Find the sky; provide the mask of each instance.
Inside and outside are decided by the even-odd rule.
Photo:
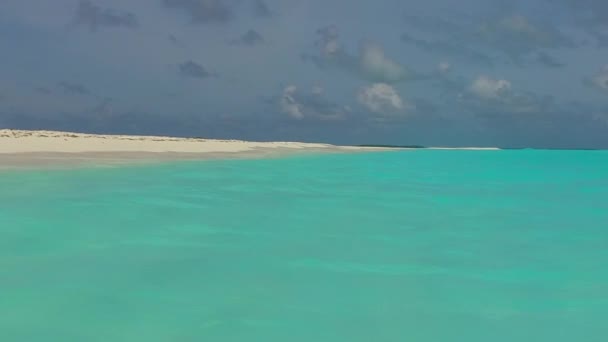
[[[310,141],[343,144],[386,144],[440,146],[484,146],[554,148],[608,148],[608,1],[602,0],[377,0],[373,1],[339,0],[4,0],[0,2],[0,128],[45,129],[98,133],[144,134],[236,139]]]

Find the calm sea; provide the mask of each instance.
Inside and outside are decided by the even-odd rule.
[[[289,157],[281,159],[186,162],[150,166],[0,173],[0,341],[307,341],[420,341],[569,341],[607,341],[608,332],[608,151],[418,151]]]

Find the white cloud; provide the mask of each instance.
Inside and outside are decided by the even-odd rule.
[[[554,100],[551,96],[541,95],[531,92],[513,88],[511,82],[503,79],[496,79],[482,75],[473,80],[470,85],[464,87],[458,97],[459,105],[463,105],[467,112],[474,113],[478,113],[483,116],[502,115],[524,114],[545,113],[554,107]]]
[[[315,44],[319,50],[319,56],[313,56],[305,55],[305,57],[322,68],[327,67],[336,67],[350,72],[363,79],[375,82],[393,83],[403,80],[410,75],[408,69],[404,66],[396,61],[386,56],[384,49],[379,45],[370,42],[362,44],[358,54],[353,54],[343,47],[340,41],[337,27],[333,26],[327,26],[316,31],[319,37]]]
[[[312,88],[311,93],[315,95],[322,95],[324,92],[324,88],[322,86],[318,85],[314,85]]]
[[[373,113],[383,115],[392,115],[406,112],[405,111],[406,105],[398,93],[391,85],[384,83],[376,83],[360,90],[357,97],[358,101],[365,107]]]
[[[338,54],[341,50],[341,46],[339,42],[339,33],[337,27],[333,26],[324,27],[316,31],[320,38],[320,39],[317,43],[320,49],[323,56],[327,58],[331,58]]]
[[[360,69],[370,78],[376,80],[387,82],[395,82],[404,79],[407,73],[405,68],[395,61],[387,57],[383,49],[379,46],[374,44],[368,43],[369,44],[364,44],[361,50],[360,61]]]
[[[487,76],[482,75],[475,79],[469,88],[470,92],[480,98],[488,100],[495,100],[499,99],[510,92],[512,87],[510,82],[506,80],[502,79],[494,79]]]
[[[294,85],[289,85],[284,88],[282,98],[281,96],[280,104],[281,110],[286,114],[295,119],[303,119],[304,115],[302,111],[302,106],[295,99],[295,95],[297,91],[297,87]]]
[[[606,91],[608,91],[608,65],[605,65],[603,68],[590,79],[592,85],[597,88]]]
[[[283,89],[283,93],[279,103],[281,112],[296,120],[308,119],[329,120],[340,120],[345,118],[350,111],[349,106],[340,106],[328,100],[325,96],[324,88],[318,85],[313,86],[309,93],[303,93],[294,85],[289,85]]]
[[[451,71],[452,67],[450,63],[443,61],[445,62],[440,62],[437,67],[437,70],[441,73],[443,74],[448,72]]]

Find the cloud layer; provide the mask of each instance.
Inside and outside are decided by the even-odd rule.
[[[605,57],[608,46],[608,7],[605,1],[588,0],[522,1],[411,1],[379,0],[375,2],[243,0],[56,0],[0,1],[2,24],[0,79],[0,124],[4,126],[116,132],[205,135],[237,138],[313,140],[348,143],[406,143],[528,146],[608,146],[608,70]]]

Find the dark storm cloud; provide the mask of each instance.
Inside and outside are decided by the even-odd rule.
[[[262,35],[258,32],[256,30],[250,29],[239,37],[239,38],[232,41],[231,40],[231,44],[235,45],[254,46],[264,43],[264,39]]]
[[[225,23],[233,19],[234,15],[233,9],[222,0],[161,0],[165,8],[180,10],[184,12],[190,17],[192,22],[196,24],[217,23]]]
[[[253,0],[253,12],[255,16],[260,17],[268,17],[272,16],[272,12],[265,2],[264,0]]]
[[[85,26],[92,32],[102,27],[115,28],[122,28],[133,29],[139,26],[135,14],[128,12],[119,11],[112,9],[105,9],[98,6],[87,0],[81,0],[78,5],[75,17],[75,24],[79,26]]]
[[[62,89],[65,93],[79,95],[89,95],[90,93],[89,89],[85,86],[81,84],[68,82],[67,81],[63,81],[59,83],[58,82],[58,87]]]
[[[216,74],[208,71],[205,67],[200,64],[190,60],[179,64],[178,67],[179,74],[184,77],[189,77],[193,78],[204,79],[216,76]]]

